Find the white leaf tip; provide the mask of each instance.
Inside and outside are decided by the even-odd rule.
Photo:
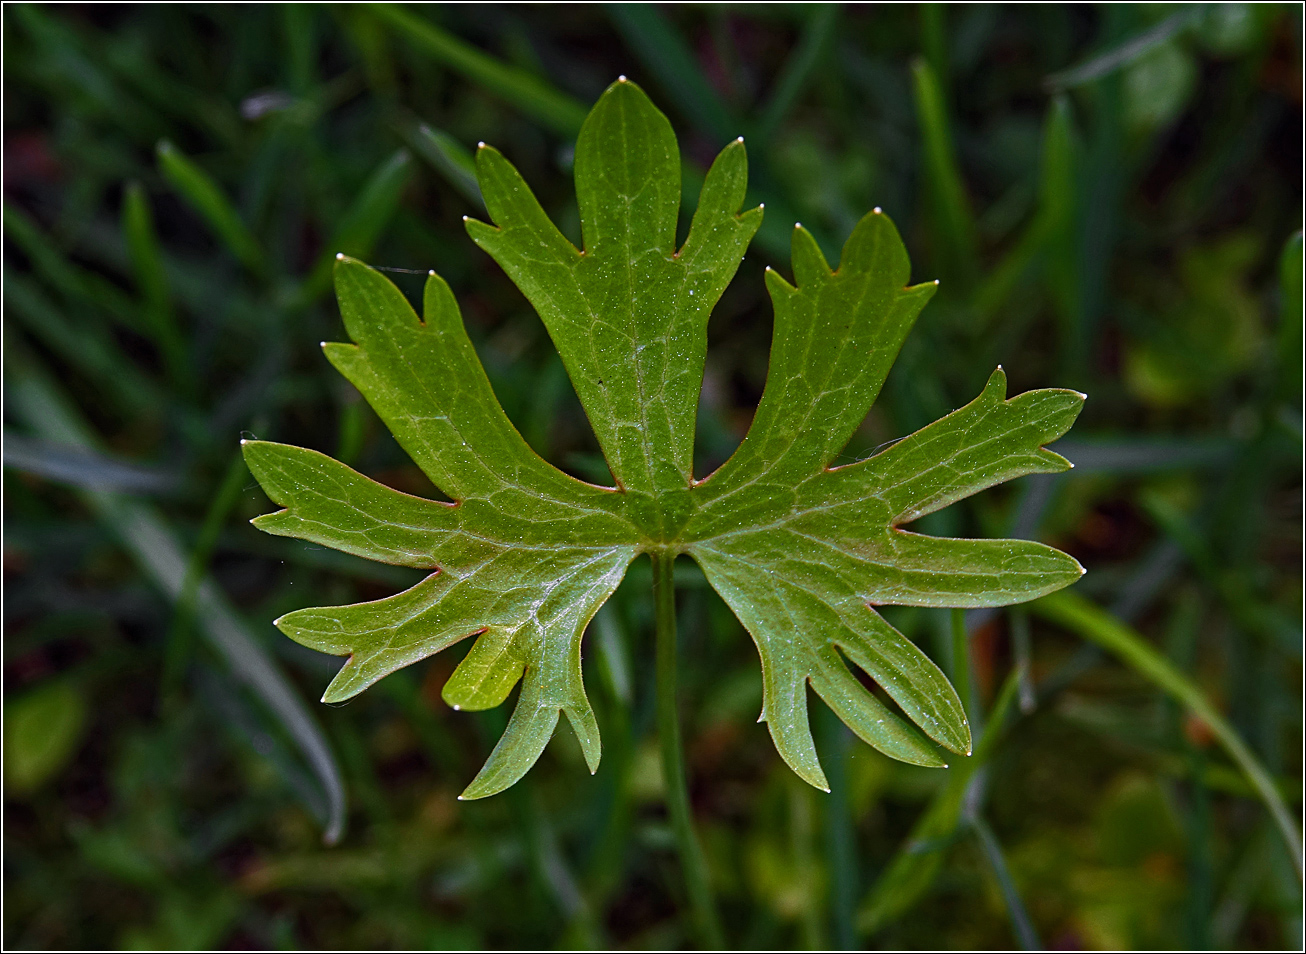
[[[794,227],[796,229],[801,229],[802,227],[801,223],[799,222],[795,222]]]
[[[477,146],[478,149],[483,149],[486,147],[486,143],[483,141],[478,141]]]
[[[436,272],[432,269],[428,271],[428,276],[430,277],[434,277],[436,276]]]
[[[940,282],[937,278],[933,282],[934,285],[937,286],[941,283]]]
[[[873,208],[873,213],[878,215],[883,213],[882,212],[882,208],[877,206]]]
[[[745,142],[744,141],[744,136],[740,136],[736,138],[736,142],[741,143]]]
[[[628,82],[627,77],[623,74],[618,76],[618,83],[624,83]]]
[[[335,256],[337,261],[343,261],[345,257],[344,253],[338,252]]]

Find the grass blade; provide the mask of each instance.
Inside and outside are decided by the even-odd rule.
[[[263,277],[267,274],[267,261],[259,244],[219,186],[209,175],[167,140],[163,140],[155,147],[160,172],[192,209],[203,218],[232,254],[256,276]]]
[[[96,386],[107,402],[129,419],[147,417],[168,406],[167,400],[155,383],[138,372],[135,364],[126,357],[102,323],[90,322],[75,326],[30,280],[6,271],[4,275],[5,299],[8,312],[34,338]]]
[[[944,100],[935,73],[924,60],[918,60],[912,65],[914,99],[924,150],[928,184],[934,215],[934,237],[942,246],[942,257],[953,275],[969,285],[978,273],[975,222],[957,161]]]
[[[1080,64],[1047,77],[1043,84],[1048,90],[1061,91],[1085,84],[1110,74],[1136,60],[1150,50],[1198,22],[1203,14],[1202,5],[1193,5],[1181,10],[1149,29]]]
[[[1290,619],[1257,600],[1251,586],[1242,574],[1231,573],[1224,568],[1209,543],[1181,510],[1157,494],[1145,492],[1141,495],[1141,506],[1170,539],[1176,543],[1197,573],[1218,596],[1239,627],[1250,635],[1255,635],[1298,659],[1302,656],[1302,633],[1299,621]]]
[[[1079,439],[1057,442],[1055,451],[1072,462],[1078,475],[1090,473],[1133,474],[1215,467],[1233,461],[1239,446],[1234,440],[1218,437],[1194,439],[1170,439],[1159,437],[1144,439],[1115,439],[1105,440]]]
[[[1031,611],[1069,630],[1112,653],[1186,707],[1206,724],[1228,754],[1242,768],[1276,823],[1301,880],[1303,868],[1301,840],[1296,824],[1273,780],[1237,732],[1214,707],[1198,687],[1177,670],[1139,634],[1108,613],[1076,594],[1062,591],[1042,598],[1030,604]]]
[[[952,680],[967,716],[974,721],[975,711],[971,701],[971,682],[969,640],[966,623],[966,611],[962,609],[951,609],[950,614],[951,640]]]
[[[259,696],[296,742],[321,785],[329,807],[324,838],[330,845],[341,837],[345,820],[345,794],[340,770],[325,736],[275,662],[249,632],[212,579],[201,582],[196,595],[196,614],[212,646],[227,663],[233,674]],[[147,576],[172,600],[177,600],[183,590],[187,563],[181,547],[163,518],[153,509],[106,491],[80,491],[88,506],[118,535]],[[8,365],[12,406],[27,425],[44,439],[94,450],[97,442],[78,413],[44,376],[35,371],[35,358],[28,355]]]
[[[973,306],[977,319],[983,323],[998,311],[1022,282],[1040,256],[1047,256],[1049,290],[1068,329],[1065,333],[1069,341],[1079,323],[1071,317],[1078,297],[1074,290],[1073,257],[1066,254],[1066,238],[1073,228],[1074,192],[1073,142],[1068,104],[1059,96],[1052,104],[1044,123],[1038,210],[1018,241],[982,280],[975,292]]]
[[[1299,230],[1286,242],[1280,261],[1280,319],[1276,337],[1276,348],[1282,377],[1280,388],[1282,393],[1292,404],[1300,406],[1302,382],[1303,310],[1303,233]]]
[[[411,159],[407,151],[400,149],[392,155],[375,170],[342,218],[326,249],[311,273],[304,281],[298,294],[298,302],[304,305],[329,290],[333,265],[338,254],[366,258],[397,209],[400,196],[411,175]]]
[[[1015,936],[1022,950],[1041,950],[1043,947],[1012,878],[1000,845],[988,824],[981,814],[977,814],[969,821],[986,860],[990,866],[998,883]]]
[[[188,657],[196,597],[223,525],[249,477],[242,454],[237,451],[209,506],[189,559],[185,578],[175,604],[173,616],[167,640],[160,694],[166,705],[184,672]]]
[[[176,476],[164,471],[117,460],[86,449],[67,445],[49,443],[6,431],[3,436],[3,460],[4,466],[85,489],[116,491],[133,494],[163,493],[175,489],[178,482]]]
[[[428,162],[451,186],[478,210],[484,210],[484,203],[476,176],[474,159],[471,152],[449,134],[423,123],[407,134],[406,138],[417,154]]]
[[[137,286],[143,300],[145,316],[153,338],[162,356],[172,387],[182,394],[193,393],[194,380],[190,370],[184,342],[178,327],[151,210],[143,188],[139,183],[130,183],[125,190],[123,206],[123,229],[136,277]]]
[[[945,12],[943,4],[935,2],[920,4],[918,8],[921,34],[921,47],[925,58],[940,85],[945,102],[947,101],[950,87],[950,76],[944,19]]]
[[[764,144],[772,139],[806,87],[823,59],[837,30],[840,17],[840,4],[826,3],[814,5],[797,47],[787,60],[777,81],[772,96],[763,110],[757,130]]]
[[[579,101],[530,73],[507,65],[423,18],[395,4],[379,3],[366,6],[367,11],[384,22],[410,43],[469,80],[494,93],[564,138],[575,138],[589,110]]]
[[[1018,690],[1018,675],[1013,672],[1005,681],[987,721],[987,726],[970,758],[958,758],[948,770],[948,778],[912,830],[907,840],[871,888],[859,911],[857,926],[865,934],[875,933],[899,918],[929,889],[943,863],[943,849],[952,843],[961,820],[969,785],[993,753]]]
[[[740,121],[732,115],[700,68],[696,58],[681,36],[654,5],[643,3],[608,3],[603,8],[626,43],[686,117],[701,131],[713,137],[719,145],[743,133]]]
[[[55,289],[66,299],[106,312],[127,328],[139,332],[145,332],[137,303],[116,285],[102,276],[76,266],[59,250],[51,239],[17,207],[6,202],[3,213],[5,233],[29,260],[34,271],[46,284]]]

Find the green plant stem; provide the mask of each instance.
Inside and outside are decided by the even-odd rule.
[[[673,567],[675,555],[669,552],[651,553],[656,621],[656,670],[657,720],[667,809],[680,856],[688,894],[697,928],[704,946],[711,949],[723,949],[724,938],[711,889],[705,857],[693,826],[684,767],[676,695],[677,667],[677,645]]]
[[[969,642],[964,609],[951,609],[950,614],[952,645],[953,682],[968,718],[973,722],[974,718],[971,696],[970,661]]]
[[[1294,864],[1299,881],[1303,878],[1302,842],[1296,823],[1271,777],[1238,733],[1215,708],[1201,691],[1138,634],[1109,613],[1075,594],[1062,591],[1042,598],[1030,604],[1031,609],[1044,618],[1061,625],[1116,655],[1199,717],[1245,774],[1266,806],[1280,831]]]

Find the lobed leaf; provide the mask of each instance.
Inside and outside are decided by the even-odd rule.
[[[830,468],[875,400],[900,347],[936,284],[909,285],[910,263],[894,225],[877,209],[858,222],[832,270],[808,231],[793,229],[793,284],[767,271],[776,322],[766,389],[749,432],[732,458],[706,480],[692,474],[695,415],[706,353],[706,322],[761,221],[761,208],[741,213],[748,173],[742,139],[724,148],[708,173],[687,239],[676,249],[680,160],[672,127],[637,86],[622,79],[607,90],[581,128],[575,163],[584,249],[579,251],[557,230],[512,164],[487,145],[476,153],[478,183],[493,225],[467,219],[468,234],[501,265],[541,315],[586,410],[617,486],[603,488],[568,477],[536,455],[504,415],[469,340],[451,290],[433,272],[426,286],[422,319],[384,275],[341,255],[334,269],[342,316],[352,344],[325,344],[326,357],[362,392],[408,454],[452,502],[424,500],[394,491],[315,451],[264,442],[245,443],[248,466],[283,510],[256,519],[257,526],[376,560],[434,570],[411,589],[371,604],[298,610],[276,621],[283,632],[309,647],[350,657],[323,697],[343,701],[393,671],[475,635],[476,642],[442,690],[455,709],[498,706],[520,681],[518,704],[503,736],[463,797],[488,796],[512,784],[535,762],[565,713],[593,771],[599,760],[599,733],[581,681],[581,634],[639,553],[688,553],[748,629],[762,658],[763,714],[781,757],[812,785],[827,787],[807,721],[807,685],[861,738],[892,757],[929,767],[945,764],[937,745],[968,755],[971,733],[958,696],[934,662],[876,613],[877,605],[993,606],[1034,599],[1073,582],[1084,571],[1067,555],[1032,541],[939,539],[902,530],[901,525],[1002,481],[1071,466],[1043,447],[1070,428],[1084,400],[1077,392],[1045,389],[1008,399],[1000,367],[974,402],[863,461]],[[874,681],[901,713],[861,684],[850,664]]]

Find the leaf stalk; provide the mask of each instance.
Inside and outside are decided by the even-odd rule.
[[[724,938],[710,883],[705,856],[694,828],[687,787],[677,705],[677,641],[674,577],[675,553],[670,551],[651,552],[656,626],[656,683],[657,721],[667,810],[677,845],[696,928],[705,947],[718,950],[724,948]]]

